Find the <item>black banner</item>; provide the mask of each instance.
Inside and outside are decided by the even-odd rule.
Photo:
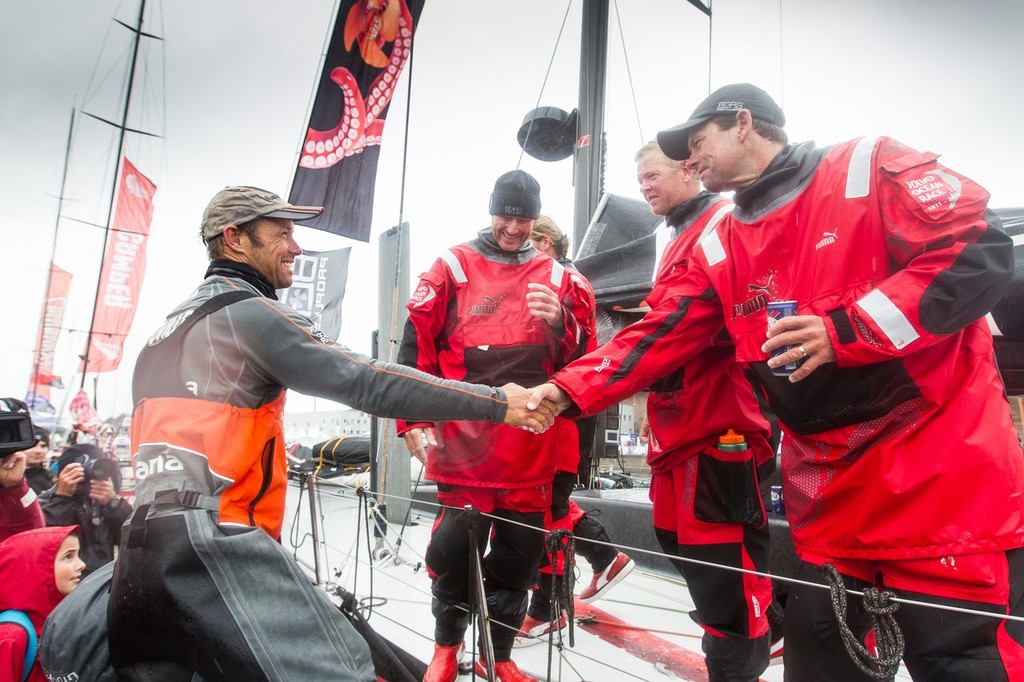
[[[369,242],[379,146],[389,105],[399,78],[411,52],[413,33],[426,0],[389,0],[372,9],[359,0],[342,0],[330,41],[289,199],[293,204],[325,206],[323,214],[305,225],[365,242]]]

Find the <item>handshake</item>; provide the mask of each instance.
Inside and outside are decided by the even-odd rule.
[[[536,433],[542,433],[553,424],[555,417],[567,409],[572,403],[564,391],[554,384],[546,383],[530,389],[524,388],[512,382],[501,387],[506,395],[508,406],[504,421],[506,425],[517,426]]]

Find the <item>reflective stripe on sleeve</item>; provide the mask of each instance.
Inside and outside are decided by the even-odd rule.
[[[848,170],[845,197],[848,199],[866,197],[870,192],[871,164],[872,152],[877,141],[875,137],[865,137],[858,142],[851,156]]]
[[[565,268],[561,263],[554,261],[551,274],[551,284],[557,289],[560,287]]]
[[[668,246],[672,240],[673,229],[667,226],[663,219],[655,229],[654,233],[655,237],[655,242],[656,260],[651,275],[651,282],[654,282],[661,267],[661,262]]]
[[[709,265],[715,265],[725,260],[726,255],[724,247],[715,228],[717,224],[725,214],[732,210],[732,205],[719,210],[709,223],[700,240],[701,247],[704,251]]]
[[[718,223],[729,213],[733,210],[734,206],[733,204],[729,204],[719,209],[709,221],[702,233],[701,238],[709,234],[714,231]]]
[[[880,290],[875,289],[860,299],[857,303],[888,338],[896,349],[902,349],[920,337],[910,322],[898,307]]]
[[[442,253],[441,258],[448,266],[451,272],[453,277],[457,283],[466,283],[468,279],[456,255],[450,251],[446,251]]]

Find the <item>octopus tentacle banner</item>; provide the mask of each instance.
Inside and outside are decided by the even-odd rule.
[[[399,78],[411,52],[413,34],[425,0],[342,0],[333,29],[289,197],[290,202],[300,205],[321,205],[326,208],[320,217],[302,224],[310,227],[369,242],[377,162],[386,114]]]

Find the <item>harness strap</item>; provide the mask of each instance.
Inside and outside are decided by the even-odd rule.
[[[146,525],[149,508],[154,506],[161,507],[179,507],[193,509],[202,509],[216,514],[220,509],[220,501],[218,497],[204,494],[191,490],[182,490],[166,489],[157,492],[152,503],[140,506],[134,513],[129,524],[127,540],[127,546],[131,548],[139,548],[144,546],[146,541]]]
[[[36,657],[37,643],[37,637],[35,628],[28,616],[25,612],[18,610],[7,610],[0,613],[0,623],[12,623],[20,626],[26,630],[28,641],[26,649],[22,679],[23,681],[28,679]]]

